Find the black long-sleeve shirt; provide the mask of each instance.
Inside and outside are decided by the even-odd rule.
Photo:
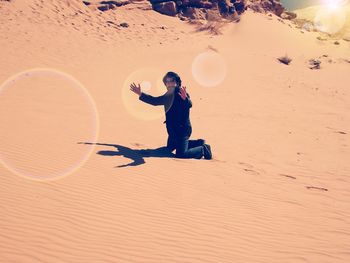
[[[180,92],[180,88],[176,87],[173,93],[166,93],[160,96],[155,97],[148,94],[142,92],[139,98],[142,101],[155,106],[160,105],[164,105],[164,109],[166,114],[166,119],[165,121],[167,130],[169,135],[174,136],[190,136],[192,132],[191,122],[189,117],[190,111],[191,106],[192,108],[192,102],[188,93],[184,101],[178,93]]]

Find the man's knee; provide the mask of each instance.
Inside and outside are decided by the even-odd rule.
[[[186,152],[182,151],[176,150],[175,157],[178,158],[186,158]]]

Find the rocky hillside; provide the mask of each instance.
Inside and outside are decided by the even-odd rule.
[[[88,0],[75,0],[71,1],[65,0],[60,4],[67,6],[76,6],[82,3],[86,6],[93,10],[97,10],[103,12],[112,12],[123,6],[131,4],[141,9],[152,10],[152,9],[162,14],[170,16],[176,16],[183,20],[201,19],[206,20],[210,20],[211,17],[220,17],[230,19],[235,19],[241,15],[245,10],[250,9],[257,12],[264,13],[272,13],[278,16],[283,16],[285,9],[279,0],[116,0],[110,1]],[[0,2],[12,2],[16,3],[16,0],[0,0]],[[46,2],[42,2],[43,5]]]
[[[235,18],[249,8],[257,12],[263,12],[261,13],[270,12],[280,16],[285,10],[279,0],[147,0],[152,9],[162,14],[170,16],[178,16],[181,20],[196,19],[208,19],[211,14],[215,13],[225,18]],[[84,4],[95,8],[101,11],[107,11],[116,9],[121,6],[136,2],[133,0],[99,1],[91,1],[85,0]]]

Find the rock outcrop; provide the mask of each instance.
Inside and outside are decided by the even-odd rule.
[[[279,16],[283,15],[285,19],[292,19],[296,17],[295,13],[287,12],[279,0],[150,0],[153,9],[163,14],[174,16],[178,16],[183,19],[189,18],[190,19],[203,19],[207,18],[206,14],[208,9],[215,10],[223,17],[228,17],[242,14],[248,8],[254,11],[262,13],[266,13],[268,12],[273,13]],[[164,3],[172,3],[168,5]]]
[[[291,20],[296,18],[297,16],[297,14],[293,12],[287,11],[285,11],[279,16],[283,19]]]
[[[178,12],[178,8],[175,2],[173,1],[165,1],[163,0],[159,1],[155,1],[151,0],[152,6],[154,10],[160,13],[171,16],[175,16]]]
[[[278,16],[279,16],[286,10],[280,2],[280,0],[247,0],[246,3],[246,7],[258,12],[264,13],[269,12],[276,14]]]
[[[111,9],[115,9],[116,8],[130,3],[130,1],[128,0],[117,0],[115,1],[101,1],[97,3],[97,9],[99,9],[101,11],[106,11]],[[90,5],[92,4],[91,1],[84,1],[82,2],[86,5]]]
[[[207,19],[207,10],[216,10],[218,14],[224,17],[238,15],[244,12],[245,8],[245,0],[150,0],[152,5],[153,9],[163,14],[181,17],[179,18],[183,20],[188,19]]]
[[[170,16],[177,16],[182,20],[208,19],[209,14],[217,13],[217,17],[232,18],[238,17],[241,14],[248,9],[258,12],[265,13],[269,12],[277,15],[284,19],[293,19],[297,16],[294,13],[286,11],[280,2],[280,0],[148,0],[152,9],[162,14]],[[132,3],[136,0],[97,1],[83,1],[85,5],[89,5],[93,4],[97,6],[97,9],[101,11],[106,11],[128,4]]]

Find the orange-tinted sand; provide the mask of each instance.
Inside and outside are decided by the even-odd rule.
[[[178,19],[149,10],[147,3],[141,1],[102,13],[83,5],[80,1],[38,0],[16,0],[11,2],[0,2],[0,82],[3,88],[0,92],[0,192],[0,262],[65,262],[220,262],[285,262],[350,263],[350,42],[341,39],[338,46],[331,41],[319,41],[316,32],[302,32],[289,21],[280,22],[277,17],[246,11],[239,22],[226,25],[222,35],[214,36],[204,32],[196,32],[194,26]],[[156,149],[165,145],[167,137],[162,109],[143,104],[129,90],[129,81],[158,81],[169,70],[178,72],[192,99],[191,120],[193,127],[192,139],[203,138],[212,146],[214,160],[205,160],[147,157],[140,149]],[[192,63],[200,52],[216,52],[223,60],[227,71],[224,80],[215,87],[206,87],[198,83],[192,72]],[[309,70],[308,59],[321,59],[321,70]],[[293,59],[289,66],[279,63],[277,58],[286,54]],[[161,93],[165,87],[160,85],[152,94]],[[130,27],[116,26],[126,21]],[[13,76],[27,70],[27,75]]]

